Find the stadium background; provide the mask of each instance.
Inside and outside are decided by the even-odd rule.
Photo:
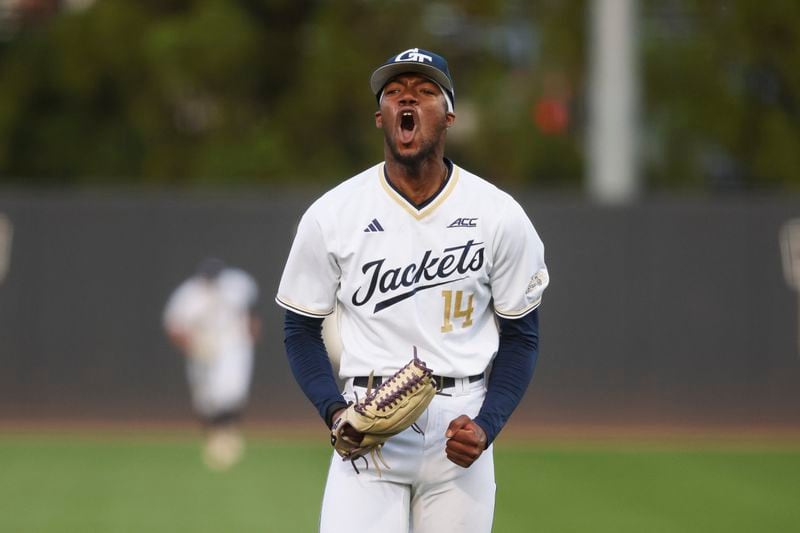
[[[797,296],[784,280],[778,230],[797,211],[794,202],[777,200],[653,200],[627,207],[603,208],[573,198],[519,191],[517,195],[545,240],[553,282],[542,310],[541,355],[534,382],[512,424],[649,424],[796,427],[800,414],[800,357],[798,353]],[[167,343],[160,322],[166,296],[205,254],[223,257],[255,274],[263,294],[258,309],[264,323],[264,337],[258,348],[249,419],[263,423],[277,417],[316,423],[316,413],[294,384],[282,349],[282,310],[272,301],[298,216],[317,192],[288,192],[217,196],[76,193],[43,195],[5,194],[0,207],[15,222],[13,266],[3,287],[0,309],[0,415],[7,420],[91,419],[177,421],[191,418],[181,359]]]

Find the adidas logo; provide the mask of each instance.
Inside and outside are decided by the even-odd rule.
[[[370,223],[364,230],[364,232],[382,232],[385,230],[384,229],[378,221],[377,219],[373,219]]]

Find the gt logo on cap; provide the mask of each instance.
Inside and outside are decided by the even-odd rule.
[[[413,48],[405,51],[401,53],[395,58],[395,62],[405,61],[426,62],[432,62],[432,57],[424,54],[419,53],[419,48]]]

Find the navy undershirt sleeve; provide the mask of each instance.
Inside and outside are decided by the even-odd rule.
[[[498,317],[499,327],[499,347],[493,363],[488,382],[486,397],[478,415],[474,420],[485,431],[487,438],[487,447],[495,439],[522,398],[533,376],[538,354],[539,329],[538,308],[521,318],[512,320]]]
[[[341,394],[321,335],[323,319],[307,317],[287,310],[285,315],[284,330],[284,343],[291,370],[298,384],[306,396],[314,405],[325,422],[330,428],[333,412],[348,405]]]

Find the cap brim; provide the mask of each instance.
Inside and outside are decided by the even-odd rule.
[[[449,78],[440,70],[428,64],[413,62],[397,62],[381,66],[375,70],[370,79],[370,86],[374,94],[378,95],[389,80],[401,74],[410,73],[418,73],[436,82],[442,87],[448,91],[453,92],[452,84]]]

